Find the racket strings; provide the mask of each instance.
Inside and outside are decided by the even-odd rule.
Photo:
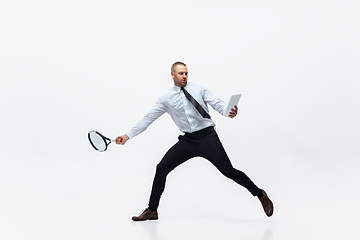
[[[104,138],[98,133],[94,131],[93,131],[89,133],[89,139],[93,147],[98,151],[105,151],[107,147],[107,144]]]

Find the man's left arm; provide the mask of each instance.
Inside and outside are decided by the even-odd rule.
[[[227,104],[221,99],[214,94],[208,89],[207,88],[203,88],[202,93],[204,101],[210,105],[211,107],[222,115],[224,115],[227,107]],[[237,114],[238,110],[237,106],[233,106],[235,107],[230,110],[232,110],[229,115],[230,118],[234,118]]]

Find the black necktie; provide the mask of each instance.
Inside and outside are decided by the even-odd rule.
[[[192,103],[197,110],[202,116],[203,118],[207,118],[210,119],[210,118],[209,114],[205,111],[197,101],[183,88],[185,87],[181,87],[181,88],[183,91],[188,100]]]

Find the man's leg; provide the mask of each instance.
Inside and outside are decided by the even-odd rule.
[[[198,149],[201,156],[207,159],[224,175],[249,190],[253,196],[257,196],[260,200],[264,208],[265,213],[269,216],[271,216],[273,212],[273,205],[272,203],[263,190],[258,188],[245,173],[234,168],[231,163],[220,141],[216,132],[214,131],[209,134],[204,138],[201,141]]]
[[[186,139],[181,135],[178,142],[172,147],[168,151],[164,156],[160,163],[157,165],[156,170],[155,176],[153,182],[152,190],[149,202],[149,209],[153,211],[157,210],[159,203],[160,197],[164,190],[167,176],[172,170],[189,159],[196,156],[196,151],[194,143]]]
[[[199,149],[200,155],[205,158],[209,160],[222,174],[229,178],[233,180],[247,189],[251,192],[253,196],[261,195],[261,191],[251,180],[245,173],[234,168],[231,163],[215,131],[205,137],[201,142]]]
[[[151,194],[148,207],[141,215],[137,217],[133,217],[133,221],[142,221],[150,219],[150,220],[158,218],[157,211],[160,199],[165,187],[166,179],[167,175],[175,168],[189,159],[195,156],[196,150],[194,143],[190,140],[185,139],[183,136],[179,136],[179,141],[173,146],[172,146],[164,156],[161,161],[157,166],[155,176],[153,182]]]

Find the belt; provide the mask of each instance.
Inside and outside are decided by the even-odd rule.
[[[211,127],[207,127],[201,130],[190,133],[186,132],[185,133],[184,137],[196,140],[199,139],[203,138],[205,136],[211,132],[214,132],[215,131],[213,126],[209,126]]]

